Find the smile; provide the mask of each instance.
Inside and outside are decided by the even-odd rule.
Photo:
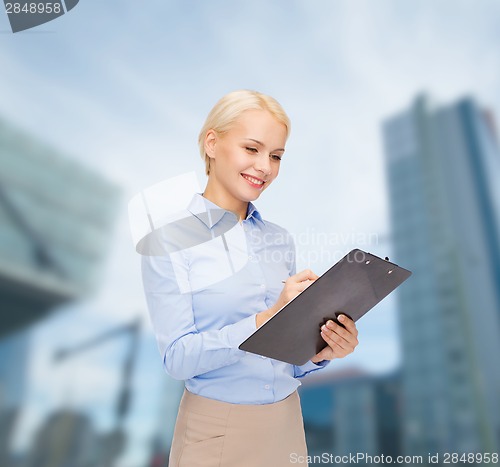
[[[262,180],[255,178],[245,174],[241,174],[244,179],[249,183],[249,185],[255,188],[261,189],[266,182]]]

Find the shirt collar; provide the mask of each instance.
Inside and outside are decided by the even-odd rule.
[[[257,220],[258,220],[264,224],[265,226],[265,223],[260,213],[257,209],[253,203],[249,202],[247,213],[247,219],[251,218],[252,217]]]
[[[199,219],[209,228],[211,228],[220,221],[225,214],[235,215],[234,214],[221,208],[217,205],[206,198],[203,197],[201,193],[195,193],[190,203],[186,209]],[[253,218],[261,222],[265,225],[265,223],[260,213],[253,203],[249,202],[247,212],[246,220]]]

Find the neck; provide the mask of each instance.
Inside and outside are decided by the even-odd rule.
[[[228,211],[233,212],[237,216],[239,221],[241,221],[246,218],[246,214],[248,209],[248,202],[237,200],[228,196],[224,193],[222,193],[218,190],[213,189],[209,181],[202,195],[205,198],[209,200],[221,208]]]

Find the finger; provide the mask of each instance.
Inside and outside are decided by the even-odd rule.
[[[336,323],[330,320],[324,325],[327,329],[331,331],[330,338],[334,335],[338,336],[341,340],[334,340],[337,342],[344,348],[347,349],[349,348],[353,350],[358,345],[358,341],[357,336],[351,333],[347,330],[340,326]]]
[[[293,276],[290,276],[297,282],[299,282],[307,280],[315,280],[319,278],[319,276],[309,269],[306,269],[298,273]]]
[[[326,344],[326,348],[324,349],[329,349],[333,355],[334,357],[341,358],[349,353],[351,353],[347,350],[343,349],[340,345],[336,343],[331,339],[323,332],[321,332],[321,335]]]
[[[356,346],[357,346],[359,342],[357,338],[357,335],[351,333],[339,326],[336,327],[341,329],[338,332],[342,332],[345,333],[341,336],[342,338],[347,343],[344,345],[344,349],[347,346],[351,348],[353,351]],[[338,331],[336,330],[334,332]]]
[[[349,337],[352,335],[349,330],[346,329],[332,320],[328,320],[326,324],[327,327],[334,332],[346,340],[349,340]]]
[[[357,330],[358,329],[354,328],[354,332],[349,329],[350,328],[345,328],[337,323],[331,320],[329,320],[326,324],[327,327],[343,338],[349,343],[355,347],[358,343],[357,338]]]
[[[325,340],[329,345],[329,346],[334,348],[337,346],[344,350],[352,350],[352,346],[343,338],[327,327],[327,326],[323,325],[321,329],[321,334]]]
[[[297,284],[297,289],[300,293],[301,292],[310,286],[314,281],[310,280],[306,280]]]
[[[355,322],[347,316],[343,314],[340,314],[337,318],[342,325],[345,326],[346,330],[350,332],[352,334],[356,336],[358,335],[358,331],[356,327]]]

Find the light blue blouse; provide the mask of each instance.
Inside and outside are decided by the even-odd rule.
[[[208,398],[239,404],[263,404],[276,402],[288,397],[301,383],[296,379],[327,365],[328,360],[317,364],[310,361],[300,367],[240,350],[238,346],[256,330],[255,315],[275,304],[283,287],[282,280],[295,273],[295,249],[292,239],[285,229],[263,219],[253,204],[249,203],[246,219],[239,223],[235,214],[222,209],[199,194],[195,194],[185,213],[151,234],[141,246],[143,286],[152,323],[166,372],[173,378],[185,381],[186,390]]]

